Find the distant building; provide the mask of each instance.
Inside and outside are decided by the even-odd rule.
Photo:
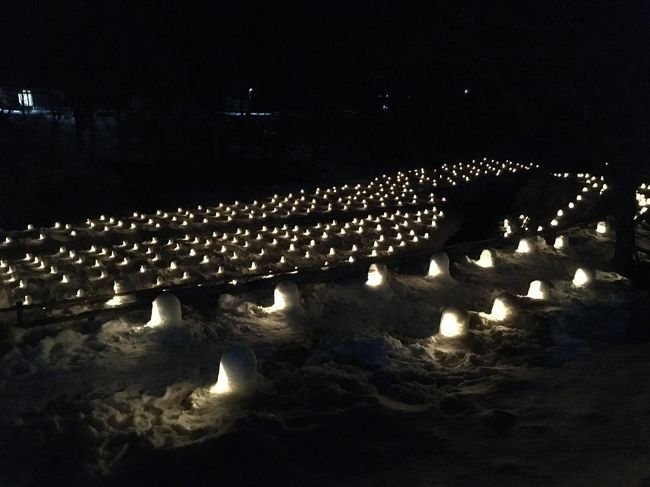
[[[274,111],[262,109],[268,104],[263,99],[259,99],[258,95],[253,96],[254,91],[251,87],[246,93],[246,95],[238,96],[228,95],[225,100],[223,114],[232,117],[246,116],[259,117],[267,117],[276,114]]]
[[[32,112],[58,110],[66,110],[65,95],[63,90],[55,89],[37,89],[6,87],[0,87],[0,110],[14,112],[30,113]]]

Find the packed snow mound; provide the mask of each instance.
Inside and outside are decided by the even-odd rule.
[[[152,304],[151,318],[146,326],[152,327],[163,326],[179,326],[183,324],[181,304],[178,298],[170,292],[164,292],[155,298]]]
[[[492,319],[499,322],[515,322],[519,313],[519,307],[520,305],[518,299],[510,293],[500,293],[494,300],[489,316]]]
[[[239,344],[231,347],[223,353],[220,361],[219,370],[219,374],[217,382],[210,388],[210,392],[214,394],[245,394],[254,391],[257,384],[257,360],[252,350],[244,344]]]
[[[518,253],[523,254],[531,252],[534,250],[534,245],[531,239],[526,237],[522,237],[519,241],[516,251]]]
[[[585,268],[578,268],[575,272],[572,283],[575,287],[583,287],[588,285],[593,281],[595,276],[594,272],[589,269]]]
[[[385,286],[387,283],[388,274],[388,270],[385,264],[381,263],[374,263],[369,266],[369,268],[366,282],[366,286],[374,288],[379,288]]]
[[[296,284],[290,281],[281,281],[275,286],[274,293],[274,301],[273,305],[270,309],[270,311],[290,311],[299,308],[301,304],[300,293]]]
[[[431,278],[444,279],[450,277],[450,271],[449,267],[450,263],[448,255],[444,252],[440,252],[431,256],[428,270],[427,277]]]
[[[443,337],[450,338],[459,338],[464,336],[467,334],[469,327],[469,316],[466,311],[458,308],[448,307],[442,313],[440,321],[439,332]]]
[[[567,236],[563,235],[560,235],[555,238],[554,242],[553,247],[558,250],[567,249],[569,248],[569,241]]]
[[[538,300],[543,300],[547,299],[550,295],[550,285],[542,280],[535,280],[530,283],[526,297]]]
[[[479,267],[486,268],[490,268],[494,267],[495,263],[496,255],[496,251],[492,249],[483,249],[480,254],[479,259],[475,262]]]

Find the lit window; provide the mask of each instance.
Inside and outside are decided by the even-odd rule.
[[[33,100],[31,90],[21,90],[18,94],[18,98],[19,104],[25,107],[33,107]]]

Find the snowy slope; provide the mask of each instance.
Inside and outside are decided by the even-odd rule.
[[[427,172],[423,169],[378,176],[365,184],[335,186],[272,196],[246,203],[238,201],[173,211],[158,210],[153,215],[135,211],[129,216],[101,216],[79,224],[57,222],[50,228],[36,228],[31,224],[23,231],[6,233],[0,245],[0,311],[18,302],[27,306],[71,299],[210,281],[226,282],[255,277],[264,277],[283,272],[328,266],[400,254],[419,248],[440,245],[448,236],[446,230],[441,232],[445,217],[445,198],[437,191],[465,185],[474,180],[490,177],[507,177],[533,169],[535,165],[485,159],[468,163],[458,163]]]

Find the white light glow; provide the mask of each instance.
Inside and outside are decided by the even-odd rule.
[[[518,244],[518,246],[516,250],[517,253],[528,253],[532,250],[532,246],[528,238],[521,238]]]
[[[436,254],[431,257],[428,272],[426,276],[431,278],[439,276],[449,276],[449,258],[445,252],[441,252]]]
[[[383,264],[372,263],[369,268],[367,278],[366,285],[370,287],[377,287],[381,286],[386,283],[387,273],[387,269],[385,265]]]
[[[490,315],[491,318],[497,321],[503,321],[507,319],[510,314],[510,308],[506,304],[502,298],[496,297],[493,303]]]
[[[297,287],[295,283],[287,281],[284,281],[277,284],[274,290],[274,304],[266,310],[271,312],[287,310],[301,306],[300,305],[300,295]]]
[[[466,312],[461,310],[450,308],[448,308],[443,311],[440,322],[439,333],[443,336],[449,338],[458,338],[466,335],[468,331],[468,316]]]
[[[107,307],[108,306],[113,307],[120,306],[128,302],[127,298],[124,296],[115,296],[106,302]]]
[[[530,283],[527,295],[528,298],[539,300],[543,300],[547,298],[548,294],[548,287],[543,281],[535,280]]]
[[[226,394],[232,392],[230,382],[226,371],[222,363],[220,363],[217,382],[210,388],[209,393],[217,395]]]
[[[490,268],[494,266],[494,261],[493,252],[489,249],[484,249],[481,253],[479,259],[476,263],[479,266],[483,268]]]
[[[220,362],[217,382],[209,388],[209,392],[214,395],[237,394],[243,394],[253,392],[257,384],[257,361],[255,355],[251,349],[244,345],[235,345],[223,353]]]
[[[568,240],[566,236],[557,236],[555,239],[553,246],[556,249],[563,249],[568,247]]]
[[[152,304],[151,320],[145,325],[148,327],[153,327],[173,325],[182,325],[182,311],[180,302],[176,296],[171,293],[165,292],[155,298]]]
[[[578,268],[575,273],[573,278],[572,283],[575,287],[582,287],[589,283],[591,280],[590,276],[586,270],[582,268]]]
[[[607,222],[603,221],[601,221],[597,223],[596,231],[597,233],[602,235],[608,233],[609,229]]]

